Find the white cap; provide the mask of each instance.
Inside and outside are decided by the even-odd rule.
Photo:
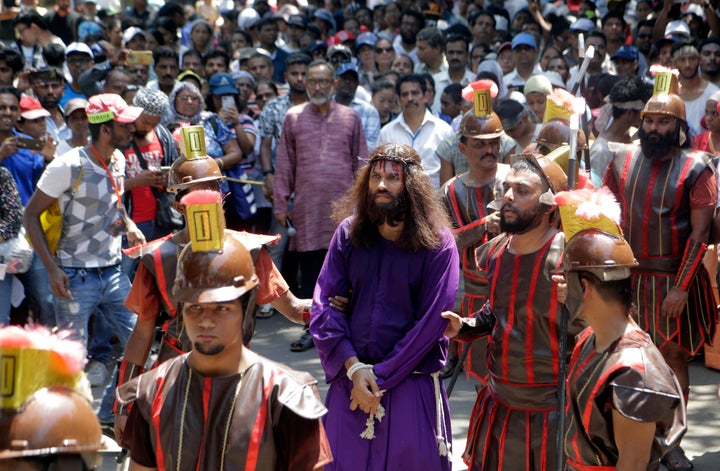
[[[82,53],[87,55],[92,58],[94,57],[92,51],[88,45],[84,43],[78,42],[74,42],[67,46],[65,55],[68,56],[74,53]]]
[[[143,30],[134,26],[127,29],[123,34],[122,44],[125,46],[137,36],[145,34]]]
[[[670,35],[676,35],[683,36],[686,38],[690,38],[690,30],[689,26],[685,21],[681,20],[675,20],[668,23],[665,29],[665,36]]]

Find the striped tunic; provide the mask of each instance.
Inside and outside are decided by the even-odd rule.
[[[603,181],[617,196],[623,209],[622,229],[640,265],[633,271],[633,301],[638,308],[636,320],[639,326],[649,333],[655,344],[661,347],[669,341],[675,342],[691,355],[696,354],[705,342],[713,338],[716,322],[717,312],[707,271],[701,264],[701,255],[694,259],[692,280],[688,287],[688,299],[684,312],[676,318],[662,317],[661,310],[663,301],[681,273],[681,262],[692,233],[691,210],[715,205],[717,194],[715,177],[707,165],[703,152],[680,151],[672,160],[660,161],[644,158],[639,148],[630,147],[627,151],[616,155]]]
[[[475,250],[488,240],[483,219],[491,212],[487,210],[487,204],[503,196],[502,185],[509,167],[499,163],[495,179],[491,184],[478,187],[467,187],[462,176],[455,177],[445,183],[442,189],[445,197],[445,202],[454,225],[454,233],[460,254],[464,288],[461,294],[460,316],[467,317],[480,309],[487,299],[487,276],[476,268]],[[476,379],[485,382],[487,370],[484,364],[487,339],[482,338],[472,342],[463,370]]]
[[[487,272],[490,289],[490,299],[497,321],[492,333],[488,353],[489,382],[479,394],[471,415],[468,440],[464,458],[472,470],[539,470],[554,469],[556,465],[557,401],[557,381],[560,362],[559,349],[561,306],[557,301],[556,287],[551,278],[552,273],[563,265],[564,235],[560,231],[534,254],[515,255],[506,250],[511,236],[504,234],[483,245],[477,252],[478,267]],[[570,285],[568,299],[570,315],[566,340],[570,353],[576,336],[583,327],[575,316],[574,300],[579,298]]]
[[[332,460],[329,446],[320,418],[326,411],[319,397],[314,379],[308,374],[295,371],[245,350],[244,355],[252,357],[251,366],[241,373],[222,377],[203,377],[190,366],[185,355],[168,361],[120,387],[118,393],[124,403],[134,402],[123,438],[123,446],[128,449],[133,460],[144,466],[166,470],[276,470],[280,469],[311,470]]]
[[[661,456],[678,444],[686,429],[686,416],[680,385],[660,353],[646,333],[636,330],[626,333],[603,352],[595,351],[595,336],[592,328],[587,328],[581,335],[572,356],[567,386],[568,400],[566,411],[565,452],[568,459],[568,470],[584,471],[589,469],[610,471],[615,469],[619,454],[614,438],[612,413],[615,409],[623,416],[638,422],[656,422],[656,429],[647,470],[658,470]]]

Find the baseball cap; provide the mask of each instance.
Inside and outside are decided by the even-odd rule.
[[[553,89],[549,78],[541,74],[536,74],[527,79],[523,89],[523,93],[527,96],[527,94],[532,92],[539,93],[546,95],[552,93]]]
[[[685,38],[690,38],[690,29],[688,25],[685,21],[681,20],[675,20],[668,23],[665,29],[665,36],[671,35],[674,36],[682,36]]]
[[[503,129],[508,130],[512,129],[520,123],[527,112],[523,104],[512,99],[507,99],[500,102],[493,107],[495,112],[498,116],[500,118]]]
[[[211,95],[219,96],[220,95],[237,95],[239,92],[234,80],[230,74],[224,73],[216,73],[211,76],[209,80],[209,91]]]
[[[307,45],[306,47],[306,51],[310,54],[312,54],[320,49],[327,51],[328,47],[328,45],[323,41],[319,40],[315,40]]]
[[[502,51],[509,48],[512,48],[512,44],[509,42],[503,42],[505,43],[501,43],[497,48],[497,52],[498,54]]]
[[[21,99],[19,104],[20,108],[20,114],[23,119],[33,120],[37,119],[41,117],[47,117],[51,115],[47,110],[43,108],[40,102],[35,98],[28,96],[23,96]]]
[[[528,46],[534,49],[537,49],[536,41],[532,35],[528,33],[522,32],[513,37],[511,45],[513,50],[519,46],[523,45]]]
[[[337,69],[336,74],[337,76],[341,76],[349,72],[353,72],[357,75],[359,75],[358,67],[351,63],[342,63]]]
[[[378,40],[378,37],[374,33],[370,32],[366,32],[359,35],[356,39],[356,47],[359,49],[361,46],[366,45],[374,47]]]
[[[304,15],[298,14],[294,14],[289,16],[286,22],[289,25],[291,25],[299,27],[305,29],[307,26],[307,19]]]
[[[241,48],[238,52],[238,60],[240,61],[247,60],[258,51],[255,48],[251,47],[243,47],[245,48]]]
[[[348,59],[352,59],[352,53],[349,48],[341,44],[339,45],[335,45],[329,48],[327,52],[326,57],[329,59],[336,54],[340,53],[344,55]]]
[[[569,28],[570,31],[575,31],[588,32],[593,30],[596,28],[596,24],[588,18],[580,18],[571,24]]]
[[[94,57],[92,51],[88,45],[84,43],[80,42],[74,42],[67,46],[66,53],[66,57],[68,57],[72,54],[86,54],[92,58]]]
[[[138,107],[130,106],[117,94],[98,94],[89,98],[89,104],[86,110],[90,124],[98,124],[105,123],[112,120],[121,123],[132,123],[142,114],[143,109]]]
[[[196,73],[191,70],[185,70],[180,73],[176,78],[178,81],[182,81],[186,78],[190,77],[195,79],[200,84],[204,83],[203,82],[202,78]]]
[[[340,45],[347,41],[354,41],[355,37],[350,31],[345,30],[341,30],[334,34],[331,40],[333,45]]]
[[[634,46],[622,45],[615,53],[611,58],[612,60],[619,59],[623,59],[631,61],[638,60],[639,56],[638,50]]]
[[[55,67],[46,67],[36,71],[32,71],[28,73],[28,79],[31,84],[39,82],[45,82],[51,80],[58,80],[65,81],[63,71]]]
[[[125,46],[137,36],[140,35],[145,35],[142,29],[133,26],[127,29],[123,34],[122,45]]]
[[[78,109],[86,110],[89,104],[87,100],[80,98],[75,98],[68,101],[65,105],[63,110],[66,117],[70,115],[75,111],[80,110]]]
[[[429,20],[434,20],[442,18],[442,13],[440,7],[438,3],[432,2],[426,2],[421,5],[420,9],[424,16]]]
[[[313,18],[317,18],[327,22],[331,25],[333,31],[336,29],[336,23],[334,18],[331,12],[324,8],[320,8],[315,11]]]

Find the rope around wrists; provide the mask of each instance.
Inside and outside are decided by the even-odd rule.
[[[347,376],[350,381],[352,381],[353,375],[358,371],[364,369],[369,369],[374,379],[375,375],[372,370],[374,366],[370,364],[366,364],[359,362],[354,364],[347,369]]]

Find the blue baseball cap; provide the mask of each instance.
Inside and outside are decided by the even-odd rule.
[[[356,39],[356,47],[359,49],[361,46],[366,45],[374,47],[378,40],[378,37],[374,33],[370,32],[360,33]]]
[[[638,60],[639,56],[638,50],[632,46],[622,45],[615,53],[611,58],[612,60],[619,59],[623,59],[631,61]]]
[[[359,75],[359,71],[357,67],[357,66],[350,62],[345,62],[347,63],[343,63],[336,69],[336,74],[338,77],[344,75],[344,74],[349,72],[353,72],[357,75]]]
[[[528,46],[534,49],[537,49],[536,41],[532,35],[528,33],[522,32],[513,37],[511,45],[513,50],[517,48],[518,46],[523,45]]]
[[[216,73],[210,77],[208,84],[210,93],[215,96],[224,95],[237,95],[239,91],[231,75],[226,73]]]

